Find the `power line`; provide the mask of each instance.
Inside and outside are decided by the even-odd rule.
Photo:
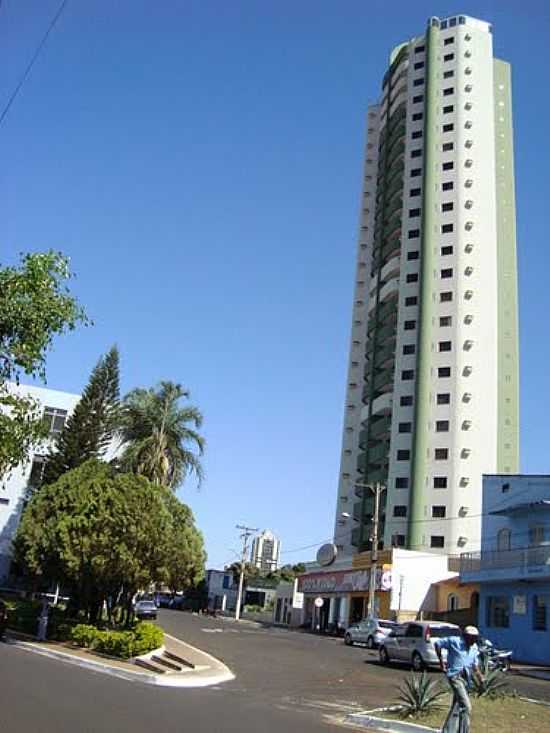
[[[18,94],[28,77],[46,42],[50,34],[54,28],[63,12],[67,4],[68,0],[62,0],[62,1],[56,13],[53,17],[45,33],[37,47],[33,55],[22,76],[8,100],[0,116],[0,126],[1,126]],[[2,1],[0,0],[0,8]]]

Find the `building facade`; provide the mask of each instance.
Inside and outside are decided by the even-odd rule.
[[[360,485],[379,482],[385,486],[381,528],[384,545],[448,554],[479,548],[482,474],[518,472],[518,366],[517,287],[511,85],[509,64],[493,57],[492,30],[488,23],[462,15],[444,19],[430,18],[425,32],[394,49],[383,81],[380,102],[368,108],[366,148],[345,413],[334,539],[344,554],[370,548],[369,529],[373,514],[373,494]]]
[[[515,660],[537,664],[548,664],[550,657],[550,476],[510,475],[484,476],[481,551],[465,553],[461,556],[461,581],[480,583],[479,625],[483,634],[499,647],[512,649]]]
[[[252,544],[250,561],[255,566],[263,573],[268,573],[274,571],[278,568],[280,555],[280,542],[270,530],[265,530],[254,538]]]
[[[18,525],[28,489],[41,482],[46,456],[56,436],[63,428],[66,421],[80,399],[79,395],[33,386],[18,385],[10,385],[10,391],[34,398],[41,406],[43,413],[43,419],[49,429],[49,439],[36,446],[30,459],[25,465],[18,465],[0,484],[0,585],[5,584],[9,574],[12,552],[11,544]]]
[[[222,571],[214,569],[207,570],[206,579],[208,598],[208,607],[215,610],[230,611],[234,611],[237,603],[238,586],[231,571]]]

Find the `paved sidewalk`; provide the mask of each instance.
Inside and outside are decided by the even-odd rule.
[[[215,685],[234,679],[234,675],[225,664],[211,655],[165,633],[165,643],[162,648],[132,660],[122,660],[95,653],[83,648],[76,647],[69,642],[37,642],[30,637],[21,634],[9,633],[7,643],[26,651],[44,656],[130,681],[159,686],[188,688]],[[148,669],[138,666],[138,660],[151,668]]]

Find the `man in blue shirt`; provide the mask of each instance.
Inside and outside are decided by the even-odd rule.
[[[446,674],[453,693],[452,705],[441,733],[470,733],[471,704],[468,693],[468,689],[473,675],[480,676],[478,640],[479,632],[475,626],[465,626],[461,636],[454,636],[433,640],[442,671]],[[444,648],[448,652],[445,660],[442,654]]]

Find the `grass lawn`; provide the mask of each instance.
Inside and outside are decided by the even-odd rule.
[[[550,732],[550,706],[526,702],[514,697],[503,697],[494,699],[482,698],[472,700],[473,706],[471,733],[545,733]],[[440,729],[446,717],[450,703],[450,698],[449,703],[436,711],[422,717],[410,717],[403,719],[409,722],[434,728]],[[400,718],[397,713],[384,713],[383,717]]]

